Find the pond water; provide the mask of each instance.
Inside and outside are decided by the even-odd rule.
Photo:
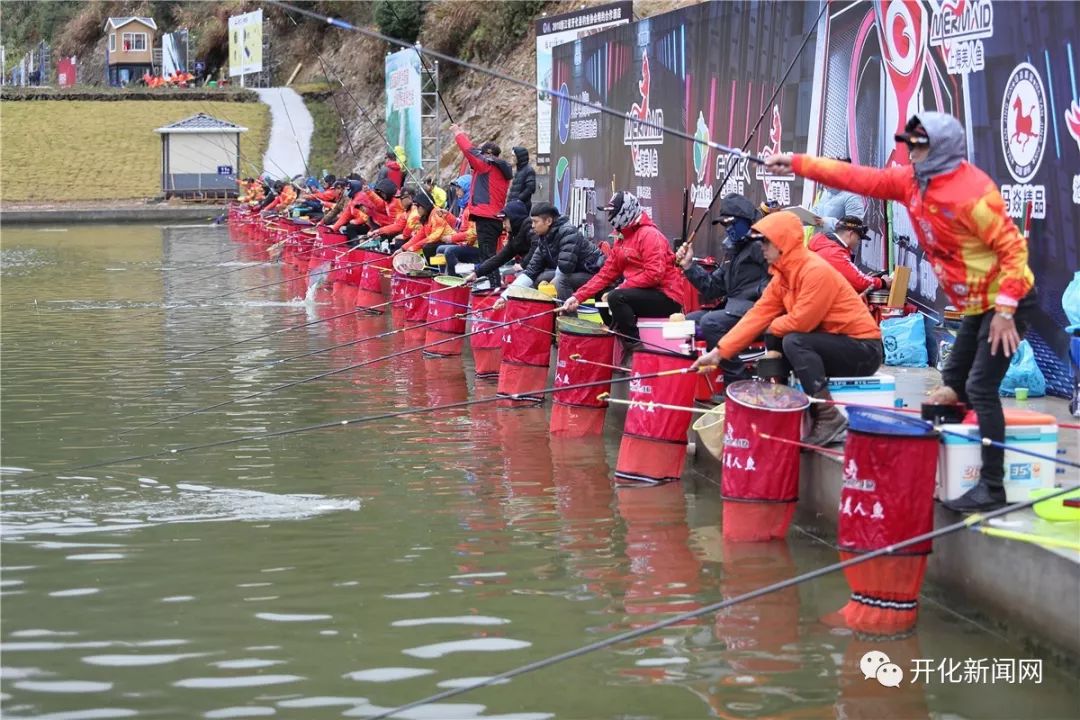
[[[616,491],[610,481],[619,436],[611,421],[605,438],[560,441],[547,435],[547,409],[500,409],[491,404],[278,437],[71,472],[67,468],[247,435],[489,395],[495,388],[473,380],[469,360],[403,357],[156,425],[155,421],[409,347],[402,334],[270,366],[270,362],[387,330],[388,317],[344,317],[184,359],[185,354],[332,315],[341,308],[303,305],[303,282],[244,291],[294,274],[244,251],[223,228],[132,225],[2,229],[2,415],[3,469],[0,699],[4,718],[362,717],[834,562],[835,549],[795,527],[786,542],[740,545],[721,540],[715,478],[689,475],[681,486]],[[1046,661],[1040,682],[907,682],[888,689],[858,672],[863,653],[878,649],[906,669],[915,660],[1041,658],[967,617],[967,609],[927,599],[916,634],[874,642],[820,621],[847,600],[846,581],[835,575],[405,714],[409,718],[1063,718],[1080,716],[1077,681]]]

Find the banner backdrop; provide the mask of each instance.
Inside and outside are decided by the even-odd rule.
[[[553,83],[552,66],[552,50],[556,45],[572,41],[607,28],[628,23],[633,17],[633,0],[620,0],[613,3],[597,6],[589,6],[577,11],[542,18],[536,21],[536,84],[543,88],[558,89]],[[537,160],[545,159],[550,155],[551,141],[551,97],[545,93],[537,93]]]
[[[418,53],[412,49],[405,49],[385,56],[386,96],[386,140],[391,146],[404,148],[406,163],[412,169],[422,167],[421,156],[422,149],[421,130],[421,65]]]
[[[820,3],[706,3],[608,30],[553,48],[553,87],[628,113],[630,121],[557,99],[552,105],[552,179],[555,204],[593,236],[605,237],[611,229],[595,212],[617,188],[634,191],[662,230],[672,239],[683,235],[683,191],[689,194],[691,229],[716,193],[741,192],[756,202],[771,198],[783,204],[811,205],[817,188],[796,178],[767,176],[758,165],[731,162],[730,157],[635,122],[643,120],[730,146],[743,146],[761,157],[778,150],[851,157],[855,163],[878,166],[907,162],[906,152],[892,136],[919,109],[947,111],[959,118],[967,130],[970,159],[1000,184],[1011,215],[1029,236],[1030,262],[1036,277],[1042,311],[1034,326],[1033,346],[1051,386],[1058,394],[1068,391],[1065,365],[1058,357],[1064,342],[1061,294],[1080,264],[1080,243],[1075,232],[1080,216],[1080,109],[1071,34],[1080,20],[1077,3],[923,2],[917,0],[833,1],[819,25],[812,28]],[[869,269],[911,266],[910,299],[929,315],[939,318],[945,299],[912,231],[910,218],[899,204],[871,202],[867,211],[874,238],[862,244],[859,262]],[[695,254],[721,256],[720,237],[707,223],[695,242]],[[814,34],[773,104],[766,105],[808,30]]]
[[[261,72],[263,68],[262,59],[262,53],[263,11],[260,9],[252,12],[230,17],[228,21],[229,31],[229,76],[235,76]]]
[[[162,35],[162,75],[167,77],[175,72],[188,72],[188,31],[184,29],[177,32]]]

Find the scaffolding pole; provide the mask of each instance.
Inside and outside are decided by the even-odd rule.
[[[442,136],[441,129],[443,118],[443,113],[439,98],[439,61],[431,63],[421,63],[421,175],[434,177],[436,182],[440,183],[439,173],[442,150]]]

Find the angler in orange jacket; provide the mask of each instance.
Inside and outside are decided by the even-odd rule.
[[[1033,274],[1028,266],[1028,243],[1007,215],[997,184],[984,172],[967,161],[965,135],[959,121],[944,113],[922,112],[912,117],[896,140],[907,145],[912,165],[876,169],[799,155],[774,155],[767,161],[774,170],[787,170],[830,186],[904,204],[912,218],[919,241],[951,303],[962,310],[965,317],[942,374],[943,386],[931,392],[930,403],[966,402],[976,411],[981,436],[1000,443],[1005,441],[1005,423],[998,389],[1036,304]],[[986,511],[1004,506],[1004,452],[1001,448],[983,445],[980,481],[967,494],[945,505],[958,512]]]
[[[412,229],[418,226],[418,212],[413,204],[414,191],[410,188],[402,188],[397,194],[399,210],[391,223],[380,227],[373,231],[370,235],[384,239],[393,239],[404,236],[407,231],[411,237]]]
[[[331,229],[336,232],[340,232],[346,236],[348,244],[353,247],[358,243],[357,238],[368,232],[370,228],[368,215],[370,202],[368,194],[361,189],[361,182],[355,181],[350,181],[346,194],[349,200],[345,207],[337,218]]]
[[[717,347],[696,361],[695,366],[718,365],[720,360],[731,360],[766,331],[766,347],[773,351],[781,350],[784,359],[794,371],[806,393],[823,402],[811,406],[813,424],[804,442],[823,446],[836,440],[846,427],[846,419],[835,406],[827,403],[832,400],[827,387],[829,376],[871,376],[880,368],[883,357],[881,334],[867,307],[848,282],[822,258],[805,247],[801,222],[793,212],[781,211],[770,214],[752,226],[750,238],[762,241],[764,254],[772,277],[761,297],[736,325],[722,337]]]
[[[449,212],[435,207],[431,198],[424,194],[419,194],[413,199],[418,209],[421,226],[400,250],[412,252],[421,251],[429,263],[439,245],[446,243],[453,232],[452,217]]]
[[[296,200],[297,196],[296,188],[290,183],[285,183],[284,186],[278,196],[264,208],[264,212],[283,212]]]

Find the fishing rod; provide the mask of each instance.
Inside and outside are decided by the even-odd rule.
[[[435,88],[437,96],[451,124],[456,123],[438,88],[437,82]],[[431,77],[433,73],[427,64],[423,55],[417,48],[421,45],[416,42],[415,48],[419,59],[424,68]],[[401,19],[396,12],[392,2],[387,2],[385,6],[389,8],[400,26],[401,24]]]
[[[525,664],[499,674],[482,678],[472,683],[447,690],[369,716],[371,720],[384,720],[421,706],[441,701],[501,682],[603,649],[648,635],[660,630],[690,621],[783,590],[833,574],[875,559],[891,555],[908,548],[968,529],[995,518],[1030,507],[1039,502],[1055,498],[1080,488],[1080,484],[1054,491],[1046,496],[1017,503],[989,512],[971,515],[961,521],[915,536],[903,541],[764,586],[736,596],[669,617],[665,619],[535,661]]]
[[[293,12],[324,22],[337,28],[356,32],[401,48],[413,48],[419,53],[529,89],[534,92],[547,94],[573,104],[580,105],[601,113],[634,123],[638,127],[650,128],[739,158],[754,164],[764,165],[764,161],[741,150],[703,139],[697,138],[687,133],[647,120],[636,118],[627,112],[620,111],[597,102],[587,101],[553,89],[542,87],[491,68],[458,58],[414,44],[409,44],[373,30],[356,26],[343,20],[291,5],[280,0],[267,0],[269,4],[280,7],[287,12]]]
[[[333,428],[337,428],[431,412],[469,407],[507,399],[516,400],[529,400],[529,396],[544,395],[562,391],[581,389],[616,383],[637,381],[691,372],[686,368],[598,381],[594,381],[559,387],[549,387],[538,390],[505,395],[498,395],[432,406],[423,406],[373,415],[327,422],[296,428],[259,433],[206,443],[162,450],[140,455],[102,461],[64,469],[53,472],[43,472],[20,476],[23,480],[54,475],[65,475],[79,471],[162,457],[166,457],[199,450],[209,449]]]
[[[382,139],[388,150],[396,154],[396,150],[385,136],[384,132],[370,117],[367,112],[347,87],[341,79],[339,72],[334,72],[337,83],[360,112],[362,117],[372,126],[378,136]],[[415,185],[423,195],[435,205],[434,201],[423,186],[422,179],[418,179],[406,162],[402,167],[406,177],[412,177]],[[327,64],[320,53],[312,48],[324,72],[324,76],[330,79]],[[285,15],[293,23],[294,27],[298,27],[298,23],[287,11]],[[436,87],[436,91],[449,117],[450,113]],[[360,161],[359,155],[354,151],[354,160]],[[347,138],[352,149],[351,138],[347,133]],[[346,128],[342,119],[343,130]],[[337,108],[336,99],[334,108]],[[421,61],[424,61],[421,54]]]
[[[155,395],[167,394],[197,384],[202,384],[236,375],[259,371],[295,360],[316,355],[378,339],[389,337],[399,333],[423,328],[452,319],[470,318],[474,313],[459,313],[449,318],[442,318],[415,325],[406,326],[388,331],[315,350],[290,356],[252,367],[236,369],[194,382],[168,388],[160,388],[131,399],[134,401]],[[456,303],[449,304],[460,305]]]
[[[176,361],[183,361],[222,349],[273,336],[294,330],[300,329],[361,312],[366,312],[397,303],[452,289],[452,285],[447,287],[428,291],[384,302],[370,307],[360,306],[355,307],[351,310],[329,316],[325,318],[285,327],[274,331],[244,338],[201,350],[178,357]]]
[[[823,2],[821,9],[816,18],[804,36],[798,51],[792,59],[759,117],[743,145],[741,151],[744,155],[773,104],[802,54],[829,6],[828,2]],[[708,206],[686,241],[687,244],[692,243],[696,235],[710,214],[737,165],[733,164],[729,168]],[[758,163],[763,165],[764,161],[758,160]]]
[[[286,383],[211,405],[164,418],[145,425],[134,427],[117,434],[121,436],[160,425],[165,423],[228,406],[247,400],[267,395],[300,385],[334,376],[352,370],[365,367],[406,356],[416,352],[421,352],[440,345],[460,340],[474,335],[539,317],[553,311],[548,310],[537,314],[485,327],[461,334],[456,334],[446,338],[360,362],[305,378]]]
[[[171,309],[190,307],[197,307],[197,303],[205,303],[240,294],[246,292],[288,284],[300,280],[307,280],[309,284],[315,278],[327,275],[335,270],[360,267],[382,261],[385,259],[383,258],[364,261],[352,261],[336,264],[332,264],[324,270],[317,269],[310,272],[255,286],[237,289],[221,294],[204,298],[194,298],[179,300],[180,304],[172,305]],[[132,320],[154,314],[157,310],[130,318]],[[308,252],[314,252],[314,249]]]

